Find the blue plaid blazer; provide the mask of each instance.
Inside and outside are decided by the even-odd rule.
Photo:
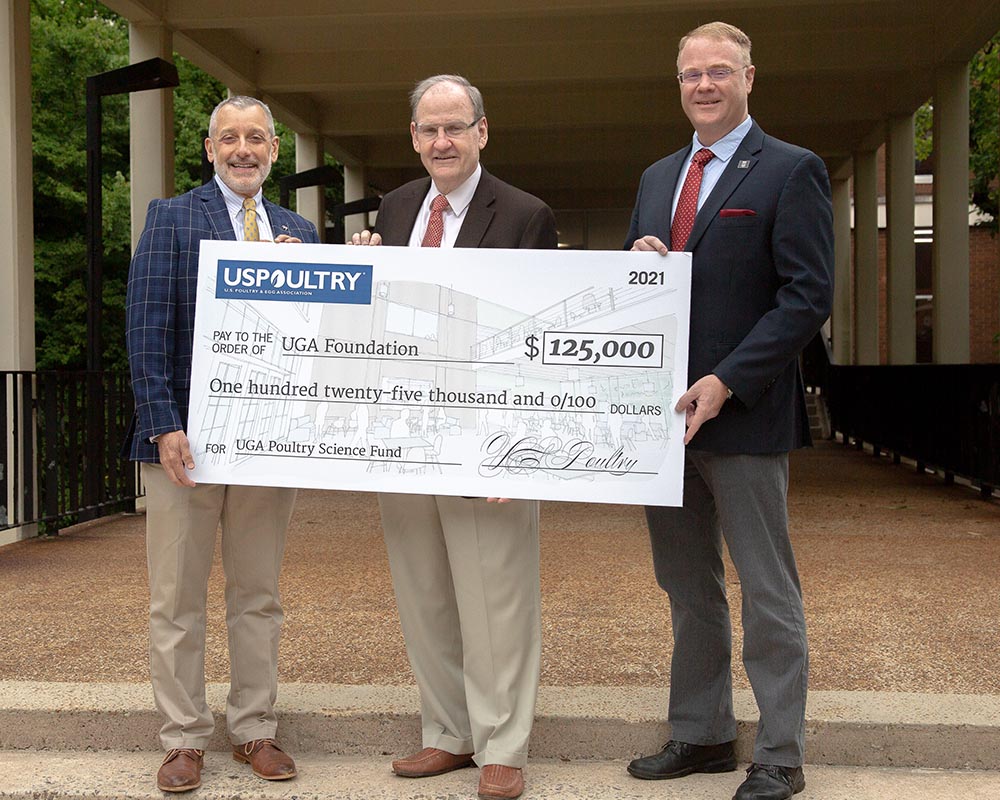
[[[236,238],[221,190],[214,180],[179,197],[153,200],[148,207],[146,222],[131,262],[126,299],[126,340],[136,411],[131,431],[122,451],[133,461],[158,462],[157,447],[149,442],[150,437],[186,428],[189,398],[197,278],[200,243],[204,239],[232,240]],[[303,217],[265,200],[264,206],[274,234],[286,233],[313,244],[319,241],[315,226]]]

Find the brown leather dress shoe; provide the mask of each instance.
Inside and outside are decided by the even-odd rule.
[[[521,769],[497,764],[488,764],[482,768],[478,790],[478,795],[481,800],[513,800],[522,794],[524,790],[523,774]]]
[[[192,790],[201,786],[201,774],[204,751],[199,749],[187,748],[179,748],[168,751],[157,773],[156,779],[158,789],[167,792],[182,792]]]
[[[453,754],[437,748],[426,748],[416,753],[392,762],[392,771],[397,775],[404,777],[417,778],[438,775],[473,765],[472,754]]]
[[[234,746],[233,753],[233,760],[250,764],[255,775],[263,779],[274,781],[285,780],[295,777],[297,773],[294,761],[291,756],[284,752],[273,738],[253,740],[241,745]]]

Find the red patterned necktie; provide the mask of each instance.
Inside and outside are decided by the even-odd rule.
[[[708,148],[701,148],[692,158],[681,192],[671,228],[671,238],[670,251],[683,251],[692,230],[697,212],[697,203],[705,165],[715,156]]]
[[[443,211],[449,207],[449,203],[444,195],[439,194],[433,200],[431,206],[431,212],[427,228],[421,243],[421,247],[440,247],[442,241],[444,229]]]

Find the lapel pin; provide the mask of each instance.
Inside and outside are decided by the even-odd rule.
[[[750,164],[750,160],[740,160],[738,163],[738,169],[745,169],[749,168]]]

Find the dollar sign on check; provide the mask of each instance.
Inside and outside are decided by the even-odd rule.
[[[533,360],[539,353],[539,349],[537,346],[538,337],[534,334],[530,334],[525,340],[526,347],[525,354],[528,358]]]

